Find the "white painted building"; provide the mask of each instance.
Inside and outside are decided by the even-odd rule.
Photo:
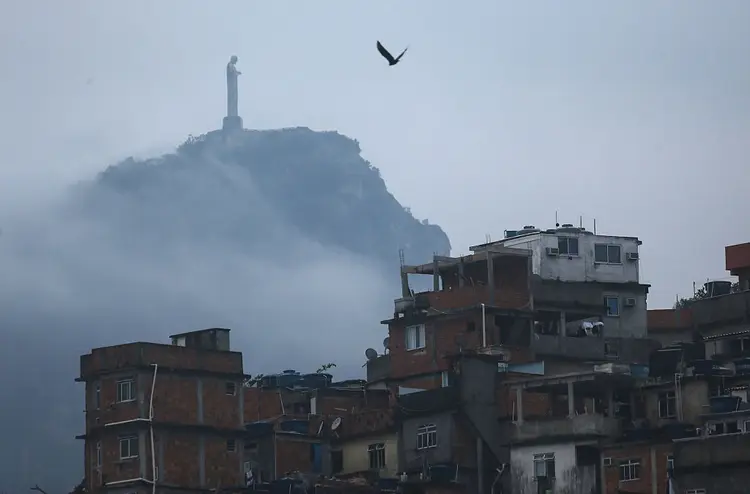
[[[591,448],[596,445],[590,441],[588,443],[564,442],[563,443],[515,446],[511,450],[511,474],[513,486],[513,492],[528,493],[544,492],[546,487],[552,492],[586,493],[596,485],[597,465],[593,461],[581,462],[581,448]],[[587,459],[592,460],[596,457],[591,456],[592,451]]]
[[[533,255],[532,264],[534,273],[543,279],[570,282],[635,283],[639,283],[639,247],[642,243],[637,237],[597,235],[583,229],[567,224],[555,229],[542,231],[532,226],[526,226],[523,230],[505,232],[506,237],[502,240],[469,248],[474,252],[483,250],[494,245],[532,250]]]
[[[524,249],[532,251],[532,272],[542,280],[575,283],[601,283],[604,290],[602,303],[608,308],[605,318],[606,336],[617,337],[645,337],[647,320],[647,286],[640,285],[639,266],[639,247],[642,243],[637,237],[625,236],[597,235],[582,228],[575,227],[571,224],[563,224],[560,228],[541,230],[529,225],[518,231],[505,231],[505,239],[470,247],[470,251],[477,252],[496,246]]]

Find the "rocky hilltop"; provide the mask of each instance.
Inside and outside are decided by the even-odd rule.
[[[138,210],[128,220],[138,222],[141,215],[148,215],[149,221],[141,224],[157,228],[158,236],[192,234],[224,237],[252,249],[266,247],[278,249],[277,239],[279,225],[291,226],[323,245],[340,248],[384,263],[398,263],[398,249],[403,249],[407,262],[424,263],[436,252],[447,255],[451,247],[448,237],[439,226],[415,218],[388,190],[379,170],[363,158],[357,141],[335,132],[318,132],[302,127],[276,130],[246,130],[230,135],[217,131],[196,137],[192,136],[172,154],[141,161],[130,158],[108,168],[98,176],[85,195],[85,209],[101,214],[127,214],[120,204],[111,204],[115,209],[103,208],[101,193],[114,191],[124,197],[138,198]]]

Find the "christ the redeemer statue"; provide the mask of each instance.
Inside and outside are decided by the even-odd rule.
[[[239,129],[243,129],[242,120],[238,112],[238,77],[242,73],[235,68],[239,57],[232,55],[226,69],[227,83],[227,116],[224,118],[223,125],[224,130]]]

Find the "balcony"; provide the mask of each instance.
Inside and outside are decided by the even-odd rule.
[[[391,368],[390,355],[381,355],[373,359],[368,360],[366,365],[367,381],[369,383],[379,381],[387,378],[390,374]]]
[[[696,301],[691,306],[694,323],[699,327],[703,326],[718,325],[722,323],[729,323],[733,321],[741,321],[750,317],[750,291],[743,291]]]
[[[543,438],[558,438],[603,437],[619,437],[621,430],[620,419],[607,417],[600,414],[585,414],[567,418],[526,421],[522,423],[507,423],[508,438],[513,443],[517,443],[537,440]]]
[[[543,356],[552,356],[563,357],[573,359],[596,360],[605,360],[605,343],[602,338],[594,337],[581,337],[583,338],[554,335],[546,335],[538,334],[531,338],[532,349],[536,355]]]
[[[674,447],[675,469],[690,469],[750,462],[750,434],[744,433],[737,433],[685,439],[675,440]]]

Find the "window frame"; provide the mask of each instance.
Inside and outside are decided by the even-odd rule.
[[[97,468],[101,468],[102,464],[103,456],[102,449],[102,445],[101,441],[96,441],[95,446],[95,467]]]
[[[594,243],[594,264],[617,265],[622,265],[622,245],[613,243]],[[606,252],[606,260],[601,260],[597,254],[597,248],[604,248]],[[614,256],[612,252],[613,249],[617,249],[618,256]],[[617,257],[617,260],[613,261],[613,257]]]
[[[116,403],[126,403],[136,401],[136,385],[134,377],[130,377],[126,378],[120,379],[116,381]],[[126,398],[123,389],[129,389],[129,396]],[[124,387],[127,385],[127,388]]]
[[[426,328],[424,324],[418,324],[406,326],[405,331],[405,345],[406,351],[414,351],[421,350],[426,348]],[[410,346],[410,335],[412,331],[414,335],[414,347]]]
[[[542,478],[551,479],[555,479],[555,472],[556,468],[555,459],[555,454],[550,452],[544,453],[538,453],[533,455],[533,478],[536,479]],[[537,475],[537,464],[541,464],[544,465],[544,471],[545,475]],[[552,476],[549,475],[550,465],[551,463]]]
[[[119,436],[119,453],[120,461],[125,461],[135,459],[139,457],[139,435],[128,435],[124,436]],[[123,444],[127,444],[128,454],[127,456],[123,456]]]
[[[238,450],[237,449],[236,439],[230,438],[226,440],[226,451],[230,453],[234,453]]]
[[[604,298],[604,304],[607,310],[606,315],[608,317],[620,317],[621,311],[621,307],[620,300],[619,296],[610,295],[606,295]],[[608,302],[611,300],[615,300],[617,309],[616,308],[616,313],[612,313],[610,304]]]
[[[657,410],[659,419],[672,419],[677,417],[677,411],[676,392],[673,390],[658,393],[657,398]],[[664,401],[666,409],[663,416],[662,411],[662,401]],[[670,403],[672,403],[673,413],[672,415],[669,414]]]
[[[367,449],[368,453],[369,466],[370,470],[380,470],[386,468],[386,464],[385,443],[374,443],[368,445]]]
[[[626,459],[619,462],[618,468],[619,482],[627,482],[640,480],[640,475],[641,463],[640,459]],[[625,478],[624,472],[630,472],[628,473],[633,476],[630,478]]]
[[[424,450],[434,448],[438,446],[437,427],[434,423],[420,425],[417,429],[416,438],[417,439],[416,450]]]
[[[580,255],[580,245],[579,238],[574,236],[557,236],[558,244],[558,256],[577,257]],[[573,241],[575,246],[575,252],[573,253],[570,252],[571,241]],[[560,246],[565,245],[564,249]]]
[[[225,384],[225,394],[228,396],[236,396],[237,392],[237,385],[238,384],[233,381],[226,381]]]
[[[97,382],[95,385],[94,394],[94,406],[95,410],[100,410],[101,408],[101,387],[100,383]]]

